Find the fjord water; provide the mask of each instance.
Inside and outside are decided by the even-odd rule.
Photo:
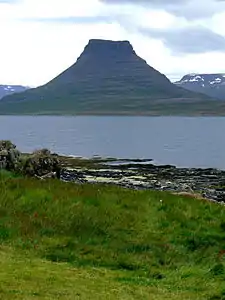
[[[129,158],[152,158],[154,163],[159,164],[171,164],[181,167],[209,167],[225,169],[225,118],[213,117],[122,117],[106,116],[102,117],[86,116],[73,117],[59,116],[0,116],[0,139],[8,139],[14,142],[22,152],[29,152],[41,148],[48,148],[54,152],[61,154],[78,156],[91,157],[95,155],[106,157]]]

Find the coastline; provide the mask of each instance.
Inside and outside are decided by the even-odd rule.
[[[225,204],[225,171],[211,168],[182,168],[170,165],[154,165],[151,159],[147,160],[142,160],[107,158],[96,157],[91,159],[83,158],[75,158],[63,156],[59,156],[62,162],[61,181],[72,182],[79,184],[83,184],[87,183],[94,184],[100,184],[115,185],[130,189],[141,190],[145,190],[168,191],[174,193],[184,193]]]

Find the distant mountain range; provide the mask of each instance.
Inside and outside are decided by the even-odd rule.
[[[4,97],[5,96],[10,95],[16,93],[22,92],[30,88],[28,87],[26,87],[18,85],[0,85],[0,99]]]
[[[136,54],[131,44],[127,41],[90,40],[81,55],[73,65],[48,83],[40,87],[4,97],[0,102],[0,114],[87,114],[144,115],[203,115],[225,113],[225,102],[218,101],[200,93],[193,92],[183,88],[180,84],[172,84],[167,77],[150,66],[141,58]]]
[[[192,91],[202,93],[207,95],[218,99],[225,100],[225,74],[222,74],[219,73],[215,74],[190,74],[186,75],[179,81],[175,82],[176,85],[189,90]]]

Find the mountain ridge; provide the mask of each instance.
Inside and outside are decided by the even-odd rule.
[[[183,76],[179,81],[175,82],[176,85],[186,89],[194,92],[198,92],[220,100],[225,100],[225,73],[195,73],[191,74],[188,74]]]
[[[28,86],[16,85],[0,85],[0,100],[4,97],[8,95],[10,95],[16,93],[22,92],[30,88]]]

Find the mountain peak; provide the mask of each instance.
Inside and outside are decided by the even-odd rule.
[[[109,40],[95,39],[91,39],[85,48],[83,54],[87,54],[100,55],[104,55],[105,57],[106,53],[108,57],[110,55],[117,54],[124,55],[135,54],[135,52],[132,46],[129,41],[115,41]]]
[[[96,39],[90,39],[88,45],[107,45],[116,46],[121,45],[125,46],[123,45],[128,45],[132,48],[133,48],[130,42],[126,40],[115,41],[113,40]]]

